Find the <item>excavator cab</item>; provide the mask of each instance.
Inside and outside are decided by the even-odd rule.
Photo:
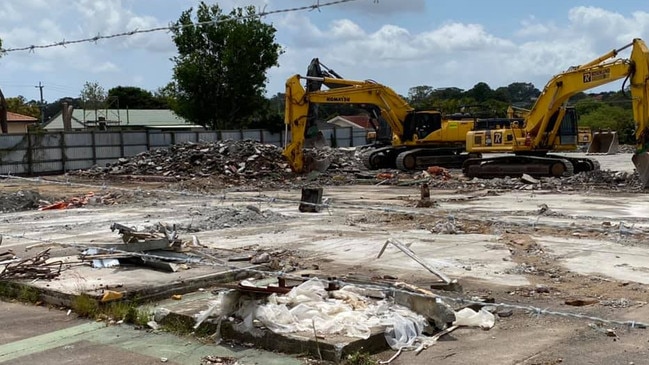
[[[441,113],[434,111],[414,111],[407,114],[404,123],[403,141],[409,141],[417,139],[423,139],[431,133],[442,128],[442,117]]]

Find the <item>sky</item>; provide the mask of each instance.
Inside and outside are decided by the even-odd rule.
[[[649,5],[643,1],[621,0],[555,0],[533,1],[511,0],[358,0],[351,2],[310,10],[266,16],[263,20],[277,28],[276,39],[284,51],[277,66],[268,71],[267,96],[283,92],[285,80],[293,74],[304,74],[311,59],[315,57],[347,79],[371,79],[395,89],[400,94],[407,95],[409,88],[420,85],[469,89],[478,82],[486,82],[494,89],[515,82],[531,82],[540,90],[552,76],[572,66],[587,62],[638,37],[649,40]],[[116,86],[134,86],[153,91],[171,81],[173,64],[170,59],[177,54],[169,32],[153,32],[130,36],[28,51],[9,52],[0,57],[0,86],[6,97],[24,96],[28,100],[39,100],[41,82],[44,101],[51,102],[66,96],[78,97],[85,82],[97,82],[106,90]],[[3,49],[49,44],[169,25],[177,20],[183,11],[196,7],[199,1],[189,0],[3,0],[0,4],[0,37]],[[331,0],[216,0],[223,10],[250,5],[269,11],[327,2]],[[604,90],[618,90],[622,82],[604,86]]]

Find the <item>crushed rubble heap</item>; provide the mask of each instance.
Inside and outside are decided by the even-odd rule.
[[[588,190],[594,187],[598,189],[628,191],[641,189],[641,183],[636,172],[632,173],[606,170],[599,170],[595,171],[584,172],[568,177],[561,178],[543,177],[538,179],[538,183],[532,183],[520,178],[504,178],[482,179],[476,178],[468,180],[459,171],[453,172],[451,178],[441,179],[423,172],[412,174],[402,174],[397,178],[392,180],[392,184],[399,185],[409,185],[427,183],[430,189],[456,189],[462,191],[468,191],[488,189],[529,190],[577,191]]]
[[[0,212],[4,213],[22,211],[35,209],[39,207],[39,203],[42,199],[41,195],[38,192],[29,190],[21,190],[13,193],[8,193],[0,195]]]
[[[121,158],[115,163],[109,164],[105,167],[95,167],[89,170],[76,172],[75,174],[85,176],[118,175],[154,175],[174,177],[180,180],[197,177],[205,177],[217,175],[229,180],[240,180],[261,178],[270,180],[287,178],[293,175],[289,166],[282,154],[282,149],[277,146],[250,140],[235,141],[231,140],[226,140],[209,143],[183,143],[164,148],[143,152],[130,158]],[[359,160],[354,158],[354,150],[327,148],[317,153],[327,155],[331,160],[330,170],[353,168],[360,164]]]
[[[305,150],[306,159],[329,161],[327,171],[314,171],[303,174],[294,174],[283,156],[281,147],[250,140],[224,140],[213,142],[197,143],[187,142],[145,152],[129,158],[121,158],[115,163],[75,172],[70,174],[91,178],[132,177],[146,177],[191,184],[195,179],[197,186],[183,186],[183,188],[202,188],[201,178],[209,178],[219,182],[213,186],[222,188],[225,184],[242,188],[280,188],[301,186],[305,184],[336,185],[368,184],[387,185],[418,185],[426,182],[431,189],[454,189],[465,190],[494,189],[548,190],[587,190],[593,187],[608,190],[637,190],[641,186],[637,174],[604,170],[582,173],[566,178],[542,178],[523,181],[519,178],[468,179],[457,169],[448,169],[430,165],[426,170],[410,172],[388,169],[369,171],[363,166],[361,157],[365,151],[365,147],[335,148],[327,147]]]

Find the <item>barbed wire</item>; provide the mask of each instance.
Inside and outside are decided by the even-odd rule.
[[[136,29],[129,31],[107,35],[98,34],[92,37],[73,40],[64,40],[47,44],[8,48],[4,48],[0,49],[0,53],[4,54],[12,52],[25,51],[33,52],[37,49],[43,49],[55,47],[64,47],[67,45],[83,43],[95,43],[102,40],[132,36],[138,34],[150,33],[164,31],[172,31],[192,27],[206,25],[214,25],[226,22],[266,17],[270,15],[308,10],[318,10],[321,8],[355,1],[359,0],[335,0],[321,3],[320,0],[317,0],[315,4],[304,6],[267,11],[265,10],[252,14],[205,21],[188,24],[172,24],[165,26],[156,27],[144,29]]]
[[[626,327],[630,329],[646,329],[649,325],[641,321],[608,319],[601,317],[579,313],[558,311],[545,308],[501,302],[492,303],[456,296],[452,296],[435,293],[431,294],[402,289],[395,285],[382,285],[366,283],[351,282],[336,278],[329,279],[318,279],[326,283],[335,283],[338,287],[353,286],[370,290],[375,290],[384,293],[388,292],[394,297],[395,292],[407,295],[456,303],[461,306],[477,305],[522,311],[533,317],[538,317],[544,315],[556,316],[566,318],[592,321],[598,323]],[[134,252],[130,251],[79,244],[69,243],[61,243],[53,240],[28,237],[24,234],[19,235],[6,233],[1,236],[53,245],[57,245],[85,250],[91,248],[105,252],[126,254],[152,260],[161,260],[208,266],[221,267],[228,269],[227,273],[242,272],[257,274],[263,277],[281,277],[299,282],[308,279],[303,276],[293,275],[283,271],[277,271],[261,270],[262,265],[240,267],[219,263],[201,261],[197,262],[191,258],[173,257]]]

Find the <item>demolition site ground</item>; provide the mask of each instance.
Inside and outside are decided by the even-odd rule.
[[[407,287],[427,290],[456,310],[473,303],[476,310],[487,307],[496,322],[489,329],[466,325],[440,337],[438,342],[421,352],[403,351],[390,364],[649,364],[649,345],[644,324],[649,322],[647,302],[649,286],[649,206],[646,192],[634,188],[630,153],[596,156],[605,171],[598,175],[553,179],[526,179],[468,180],[452,169],[449,176],[361,171],[355,162],[341,163],[329,172],[295,178],[288,175],[284,166],[276,166],[272,180],[251,172],[245,174],[239,164],[220,172],[228,179],[213,174],[182,179],[169,174],[151,178],[135,170],[125,172],[114,167],[88,172],[36,179],[6,178],[0,181],[2,187],[0,231],[3,260],[28,259],[47,249],[47,262],[60,261],[61,267],[43,266],[39,274],[56,272],[50,277],[25,275],[29,267],[0,279],[39,289],[38,304],[51,309],[39,309],[5,302],[7,332],[18,331],[21,335],[0,337],[0,362],[25,364],[50,358],[89,359],[89,354],[131,353],[133,363],[217,364],[318,363],[320,359],[361,363],[362,353],[371,352],[372,361],[388,361],[397,351],[365,342],[337,356],[323,355],[328,342],[337,343],[337,336],[303,334],[304,346],[277,336],[270,345],[243,334],[233,335],[217,346],[213,337],[199,340],[168,335],[154,324],[145,330],[116,321],[88,322],[67,311],[72,299],[82,294],[102,301],[110,292],[125,300],[137,297],[145,307],[197,318],[221,289],[240,288],[241,281],[282,276],[317,278],[369,287]],[[147,264],[147,255],[160,260],[161,251],[125,252],[113,245],[125,242],[120,235],[142,239],[167,239],[166,244],[185,247],[173,252],[183,259]],[[323,206],[316,212],[300,212],[301,187],[323,187]],[[415,256],[454,281],[450,286],[387,240],[405,244]],[[420,185],[425,182],[430,188],[430,202],[421,205]],[[46,342],[34,340],[52,331],[60,331],[59,339]],[[19,316],[39,318],[34,331]],[[95,257],[88,247],[114,247]],[[164,235],[153,235],[163,226]],[[50,320],[54,327],[41,327]]]

